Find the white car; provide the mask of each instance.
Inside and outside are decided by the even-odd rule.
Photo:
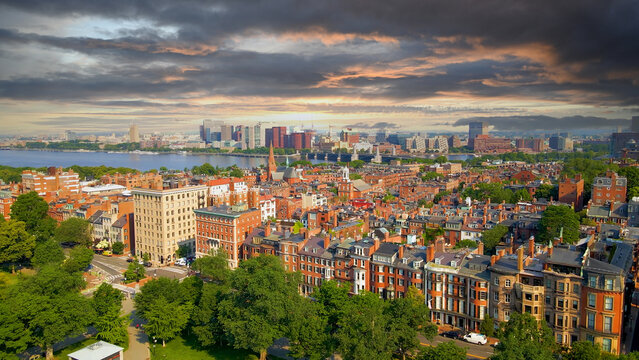
[[[462,339],[470,343],[476,344],[483,345],[487,343],[487,337],[484,335],[476,333],[469,333],[462,337],[464,338]]]
[[[186,258],[180,258],[175,261],[175,265],[182,266],[186,266],[187,263]]]

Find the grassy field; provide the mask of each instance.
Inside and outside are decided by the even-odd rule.
[[[162,347],[161,343],[158,343],[152,351],[151,360],[215,360],[257,360],[258,356],[251,352],[243,350],[237,350],[230,348],[203,349],[199,347],[196,340],[192,338],[186,339],[179,337],[167,343],[165,348]]]

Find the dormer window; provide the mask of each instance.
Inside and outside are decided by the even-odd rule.
[[[439,264],[437,265],[441,264],[441,258],[436,258],[435,260],[435,264]]]

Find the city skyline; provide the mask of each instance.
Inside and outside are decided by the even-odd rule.
[[[400,2],[390,7],[374,2],[324,2],[305,6],[289,1],[275,1],[264,5],[232,1],[228,2],[175,4],[171,2],[112,2],[107,6],[91,2],[59,1],[49,4],[37,0],[26,2],[1,1],[0,54],[0,132],[30,135],[70,129],[78,132],[123,131],[135,122],[143,133],[150,130],[191,132],[204,118],[242,124],[270,122],[284,126],[307,125],[396,130],[461,131],[471,121],[481,120],[501,131],[536,130],[606,129],[629,125],[631,117],[639,114],[639,47],[636,3],[628,1],[566,3],[561,6],[549,3],[515,4],[497,1],[472,8],[461,2],[430,3]]]

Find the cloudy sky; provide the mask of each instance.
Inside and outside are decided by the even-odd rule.
[[[73,130],[80,132],[124,130],[134,122],[144,131],[195,131],[202,119],[217,119],[240,125],[260,121],[285,125],[346,126],[433,131],[461,130],[470,119],[482,118],[502,130],[607,128],[626,124],[639,110],[639,1],[541,0],[530,1],[470,0],[325,0],[317,1],[271,0],[266,1],[128,0],[0,0],[0,134],[39,134]]]

